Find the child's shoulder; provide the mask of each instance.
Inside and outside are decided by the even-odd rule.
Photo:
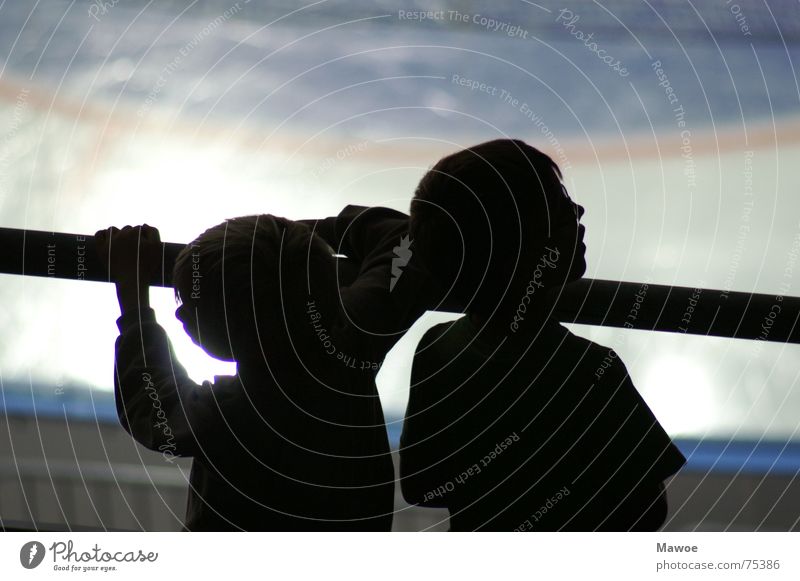
[[[443,337],[456,321],[449,321],[434,325],[425,332],[419,342],[419,347],[427,347],[434,343],[439,339]]]
[[[440,359],[444,358],[449,360],[468,350],[480,349],[480,341],[476,341],[475,330],[469,321],[467,315],[458,319],[437,324],[432,326],[424,333],[417,346],[415,354],[415,360],[431,358]]]
[[[578,366],[582,367],[585,371],[590,371],[598,378],[603,375],[615,375],[620,376],[627,375],[627,369],[619,355],[613,348],[596,342],[574,333],[562,325],[558,325],[563,331],[565,339],[563,343],[564,347],[562,355],[567,356],[576,361]]]
[[[457,337],[457,329],[452,328],[456,321],[449,321],[434,325],[425,332],[419,341],[415,349],[413,361],[413,367],[417,369],[430,365],[435,365],[443,360],[450,360],[458,353],[461,342]]]
[[[475,355],[502,359],[510,357],[517,359],[520,355],[519,351],[523,349],[525,358],[532,364],[540,358],[552,362],[554,358],[572,367],[608,374],[627,374],[627,369],[614,348],[596,342],[574,333],[556,321],[551,319],[533,335],[527,336],[508,337],[503,346],[483,343],[476,334],[476,330],[466,316],[457,320],[437,324],[428,329],[419,341],[415,355],[415,360],[451,360],[460,355],[466,355],[473,360]]]
[[[570,348],[584,351],[588,354],[595,357],[604,357],[610,352],[614,352],[613,348],[594,341],[580,335],[574,333],[559,323],[558,325],[566,338],[565,344]]]

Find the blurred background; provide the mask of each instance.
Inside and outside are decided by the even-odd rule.
[[[420,176],[442,155],[497,136],[520,138],[549,153],[562,168],[570,194],[586,209],[587,277],[800,296],[800,83],[800,3],[788,0],[528,2],[326,0],[305,4],[286,1],[41,0],[34,2],[0,2],[0,226],[91,234],[102,227],[146,222],[159,228],[165,241],[185,242],[227,217],[264,212],[300,219],[336,215],[346,203],[388,206],[405,212]],[[137,447],[118,425],[112,394],[113,350],[118,312],[113,287],[103,284],[0,275],[0,423],[0,518],[5,526],[177,530],[184,512],[187,464],[166,464],[160,455]],[[571,325],[573,331],[619,351],[642,395],[690,460],[669,486],[671,511],[666,528],[674,530],[788,530],[800,527],[800,404],[798,346]],[[377,377],[393,446],[401,429],[414,346],[427,327],[451,316],[428,314],[397,344]],[[195,380],[232,372],[232,367],[209,358],[190,342],[175,319],[172,291],[153,289],[153,307]],[[398,530],[446,530],[446,513],[406,506],[398,496],[395,526]]]

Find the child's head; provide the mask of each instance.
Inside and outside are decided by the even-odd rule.
[[[487,317],[517,303],[529,282],[536,277],[538,288],[552,287],[579,278],[585,272],[583,228],[578,222],[584,210],[570,199],[561,182],[560,170],[550,157],[519,140],[500,139],[480,144],[443,158],[422,178],[411,204],[411,235],[418,258],[448,292],[448,306]],[[546,268],[535,271],[543,256],[548,256]]]
[[[319,303],[336,297],[334,258],[331,249],[304,224],[268,215],[259,215],[230,219],[207,230],[181,251],[176,260],[173,277],[176,299],[181,303],[176,313],[190,337],[210,354],[221,359],[240,361],[244,358],[264,358],[269,349],[286,341],[286,337],[305,324],[305,303],[312,293]]]

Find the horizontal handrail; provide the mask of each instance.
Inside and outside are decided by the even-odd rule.
[[[796,297],[654,284],[593,279],[582,279],[564,286],[556,304],[555,315],[560,322],[644,330],[790,343],[799,343],[800,298]],[[95,255],[93,236],[8,228],[0,228],[0,273],[66,279],[109,282],[109,276]],[[184,244],[164,242],[163,247],[161,276],[154,286],[171,286],[172,265]]]
[[[42,277],[100,282],[111,282],[108,272],[98,259],[94,244],[94,236],[77,234],[8,228],[0,228],[0,246],[3,250],[0,260],[0,273]],[[162,270],[160,279],[153,286],[172,286],[172,266],[184,244],[162,243]]]
[[[6,520],[0,519],[0,532],[20,532],[35,533],[58,532],[63,533],[68,532],[72,533],[77,532],[138,532],[131,529],[108,528],[101,526],[95,526],[75,525],[64,522],[49,522],[43,523],[30,520],[23,521],[17,520]]]
[[[71,461],[67,460],[42,458],[16,458],[13,462],[7,460],[0,463],[0,479],[20,480],[41,479],[52,481],[107,483],[122,485],[155,486],[182,488],[188,484],[187,476],[179,469],[188,467],[188,461],[179,466],[156,466],[141,464],[79,460]]]

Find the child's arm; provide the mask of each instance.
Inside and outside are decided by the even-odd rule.
[[[198,421],[199,399],[210,400],[211,386],[207,384],[199,386],[189,379],[184,368],[174,359],[171,347],[164,331],[157,323],[152,309],[128,312],[117,320],[120,333],[115,346],[115,393],[118,416],[122,425],[137,442],[150,449],[163,452],[166,456],[195,456],[199,450],[203,422]],[[193,424],[199,428],[198,433],[193,433]],[[206,391],[206,398],[200,395]]]
[[[149,307],[148,285],[159,268],[161,245],[157,229],[145,227],[114,229],[97,232],[96,237],[102,261],[109,269],[116,286],[121,312],[117,322],[120,332],[115,348],[115,392],[118,415],[123,426],[138,442],[150,449],[162,452],[168,460],[173,456],[208,455],[231,439],[223,411],[237,400],[237,379],[233,377],[219,380],[213,389],[209,381],[200,386],[192,381],[181,364],[176,360],[166,333],[156,321],[154,311]]]
[[[298,221],[313,228],[315,233],[333,248],[336,253],[347,255],[350,260],[361,266],[365,258],[375,250],[381,250],[381,246],[388,232],[393,232],[399,223],[403,229],[407,229],[408,216],[398,211],[383,207],[369,207],[353,205],[348,205],[337,216],[316,220],[302,220]],[[397,244],[397,241],[390,241],[391,244]]]
[[[348,284],[342,284],[341,298],[349,320],[355,323],[372,358],[380,361],[407,329],[428,309],[434,308],[439,291],[433,285],[432,279],[417,266],[413,258],[414,251],[413,242],[408,236],[408,215],[390,208],[353,206],[344,207],[338,217],[316,221],[316,231],[338,253],[347,255],[350,266],[355,272]]]
[[[382,266],[373,259],[383,254],[391,253],[392,248],[399,243],[399,235],[396,240],[389,238],[400,228],[403,233],[407,230],[408,216],[391,208],[348,205],[337,216],[316,220],[299,220],[307,225],[332,248],[335,253],[348,257],[339,261],[338,279],[341,287],[348,287],[355,284],[361,287],[365,286],[365,278]]]

